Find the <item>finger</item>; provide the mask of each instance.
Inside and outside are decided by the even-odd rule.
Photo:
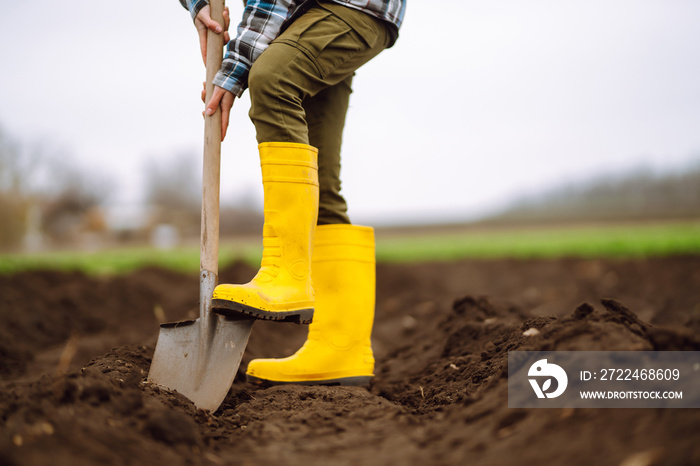
[[[205,111],[205,115],[210,116],[214,114],[217,109],[225,91],[217,86],[215,86],[210,99],[206,107]]]
[[[223,15],[224,19],[224,30],[228,31],[230,24],[230,18],[229,9],[227,5],[224,9]]]
[[[200,49],[202,56],[203,61],[206,67],[207,45],[207,30],[205,29],[200,29],[198,30],[200,45]]]
[[[223,112],[222,110],[222,118],[221,125],[222,123],[221,132],[221,136],[222,134],[221,141],[223,142],[225,138],[227,131],[229,120],[230,110],[229,108],[229,111]]]
[[[228,91],[224,91],[224,90],[220,88],[222,90],[223,94],[221,101],[221,105],[222,109],[226,110],[230,110],[232,108],[235,98],[235,97],[232,93]]]
[[[197,15],[196,19],[202,22],[206,27],[208,29],[216,33],[221,33],[223,29],[219,23],[215,21],[211,18],[210,9],[208,6],[204,6]]]
[[[203,21],[205,25],[206,25],[208,29],[218,34],[222,32],[224,30],[223,29],[219,23],[209,18],[208,20]]]
[[[235,98],[235,96],[229,92],[225,92],[221,102],[222,118],[222,142],[226,135],[229,122],[231,109]]]
[[[201,99],[203,103],[206,103],[206,82],[203,82],[203,88],[201,92]]]
[[[228,6],[227,5],[224,9],[223,15],[224,21],[224,43],[227,44],[230,40],[230,35],[228,31],[229,30],[230,22],[230,15]]]

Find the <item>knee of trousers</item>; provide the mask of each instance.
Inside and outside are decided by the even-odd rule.
[[[300,106],[304,96],[301,79],[297,67],[291,58],[288,49],[283,45],[277,45],[266,50],[253,64],[249,73],[248,82],[250,97],[253,105],[258,105],[263,109],[270,110],[272,104],[280,101],[291,103],[295,106]]]
[[[276,71],[272,63],[264,59],[264,55],[261,55],[257,61],[253,63],[249,73],[248,82],[250,97],[253,102],[274,98],[276,94],[275,85],[278,78]]]
[[[308,143],[308,129],[306,125],[304,108],[302,103],[308,92],[304,87],[307,77],[298,56],[301,52],[285,44],[273,44],[264,51],[251,67],[248,81],[251,104],[249,115],[256,127],[258,142],[282,141]]]

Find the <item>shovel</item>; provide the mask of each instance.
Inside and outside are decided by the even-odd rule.
[[[215,411],[226,396],[236,374],[255,319],[220,315],[212,312],[211,297],[217,282],[218,266],[220,158],[221,152],[221,113],[218,109],[213,115],[205,117],[202,214],[200,262],[200,315],[199,319],[162,324],[147,381],[176,391],[188,398],[200,409]],[[212,81],[222,62],[223,35],[209,31],[207,39],[207,75],[206,94],[211,97],[213,89]],[[224,0],[211,0],[210,5],[212,19],[224,25],[223,16]]]

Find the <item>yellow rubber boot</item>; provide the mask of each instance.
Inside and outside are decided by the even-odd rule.
[[[316,296],[316,306],[313,322],[310,326],[307,341],[294,355],[281,359],[257,359],[250,362],[247,371],[247,377],[250,382],[269,384],[294,383],[300,384],[353,385],[367,385],[373,376],[374,360],[370,339],[374,316],[375,294],[375,266],[374,233],[372,228],[349,225],[323,225],[316,228],[312,265],[312,274]]]
[[[212,307],[216,312],[226,314],[246,314],[262,319],[310,323],[314,312],[314,294],[310,273],[310,263],[314,232],[317,220],[319,196],[317,158],[317,149],[306,144],[290,143],[263,143],[259,145],[264,193],[263,257],[260,270],[249,283],[241,285],[221,284],[214,289]]]

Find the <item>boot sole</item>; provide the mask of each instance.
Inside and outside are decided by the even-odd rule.
[[[314,309],[312,308],[289,311],[266,311],[239,303],[220,299],[212,299],[212,310],[219,314],[233,317],[242,315],[251,316],[263,320],[269,320],[283,322],[290,322],[300,324],[310,324],[313,319]]]
[[[246,374],[246,378],[247,382],[266,386],[273,386],[289,384],[297,385],[314,386],[320,385],[327,386],[361,386],[365,387],[369,386],[373,376],[359,376],[330,379],[307,381],[277,381],[260,378]]]

